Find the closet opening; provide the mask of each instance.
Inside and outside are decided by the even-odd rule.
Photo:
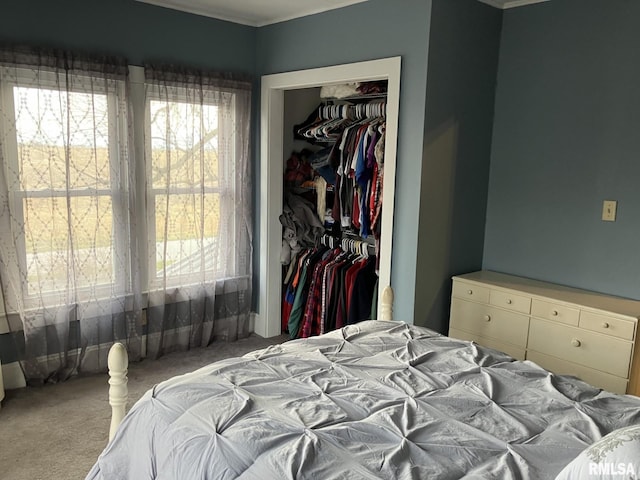
[[[292,155],[304,156],[315,155],[315,160],[330,150],[331,133],[327,138],[327,146],[323,146],[324,134],[331,128],[324,128],[319,136],[315,130],[305,131],[305,121],[313,123],[313,116],[318,114],[318,106],[328,125],[347,117],[367,122],[370,129],[377,128],[384,132],[386,139],[379,147],[378,158],[384,155],[384,201],[380,203],[379,223],[376,227],[376,235],[358,222],[345,222],[338,214],[338,226],[332,223],[330,211],[337,194],[330,185],[322,197],[327,215],[318,214],[319,225],[323,224],[322,243],[335,248],[335,242],[342,242],[342,248],[359,251],[364,256],[379,253],[376,264],[379,288],[391,284],[391,271],[395,178],[400,78],[400,57],[379,60],[264,76],[262,80],[261,103],[261,143],[260,186],[259,309],[255,322],[255,332],[264,337],[279,335],[282,331],[283,269],[283,256],[292,253],[284,249],[282,216],[284,204],[291,193],[291,182],[284,179],[288,161],[296,162]],[[311,191],[307,194],[299,183],[295,189],[311,200],[318,199],[311,190],[325,192],[317,186],[305,185]],[[360,90],[374,89],[363,96],[362,91],[354,92],[354,99],[341,87],[359,85]],[[380,308],[380,298],[370,309],[372,318],[377,318]],[[370,187],[371,205],[375,205],[373,191]],[[361,205],[366,208],[370,201],[363,198]],[[314,136],[313,141],[308,142],[308,135]],[[372,152],[376,142],[370,142]],[[382,85],[384,92],[375,90]],[[316,180],[324,180],[316,173]],[[339,92],[332,96],[326,92]],[[354,200],[354,207],[361,203]],[[378,120],[370,121],[377,116]]]

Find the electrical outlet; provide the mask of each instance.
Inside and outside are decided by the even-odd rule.
[[[615,222],[616,219],[617,201],[611,200],[605,200],[603,203],[602,220],[605,221]]]

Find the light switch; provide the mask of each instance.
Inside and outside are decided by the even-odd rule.
[[[615,222],[616,218],[617,201],[613,200],[605,200],[603,203],[602,220],[605,221]]]

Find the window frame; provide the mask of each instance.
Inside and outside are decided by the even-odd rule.
[[[109,198],[111,202],[112,223],[111,228],[112,235],[111,252],[114,259],[118,256],[126,258],[124,272],[112,261],[111,277],[114,281],[74,287],[76,301],[88,298],[110,297],[114,293],[125,295],[131,291],[131,257],[128,245],[129,218],[122,198],[128,196],[126,158],[120,154],[119,143],[123,142],[128,150],[128,106],[126,96],[126,84],[124,80],[111,79],[113,90],[101,84],[102,79],[89,74],[69,73],[76,80],[70,85],[61,86],[58,73],[41,69],[35,71],[29,68],[12,66],[0,66],[0,99],[4,109],[12,117],[1,120],[5,138],[4,155],[6,162],[8,198],[15,215],[11,220],[14,233],[17,261],[22,272],[27,272],[27,244],[24,226],[26,222],[24,203],[26,198]],[[108,133],[108,149],[110,180],[110,189],[82,188],[29,190],[23,188],[18,143],[17,118],[14,88],[30,88],[63,92],[106,96]],[[58,289],[30,291],[28,278],[21,276],[20,287],[22,300],[27,308],[42,306],[54,306],[60,304],[60,296],[65,290]]]
[[[155,201],[159,195],[201,194],[217,194],[219,199],[221,222],[224,212],[235,209],[233,188],[223,188],[223,183],[229,183],[227,179],[235,175],[238,140],[233,130],[233,125],[238,117],[236,92],[230,89],[212,89],[208,91],[203,87],[204,96],[197,102],[182,93],[161,95],[155,92],[150,92],[150,89],[167,88],[161,84],[147,79],[145,83],[144,118],[144,126],[145,138],[144,142],[146,211],[147,267],[147,291],[151,292],[163,287],[189,290],[201,283],[192,281],[193,275],[213,275],[217,282],[244,276],[240,274],[238,254],[232,253],[234,260],[233,271],[227,273],[225,278],[218,278],[219,270],[201,270],[197,272],[169,276],[161,274],[165,269],[158,271],[156,267],[157,252],[156,248],[157,242]],[[222,149],[218,146],[218,163],[219,186],[215,187],[154,188],[152,184],[151,101],[186,103],[194,105],[214,106],[218,108],[218,145],[228,139],[229,150],[228,155],[220,155]],[[220,256],[230,251],[233,243],[231,237],[235,238],[237,225],[233,214],[229,235],[218,235]],[[219,99],[220,95],[230,95],[229,105]],[[228,117],[232,118],[230,122],[224,120]]]
[[[141,293],[144,297],[165,287],[186,295],[200,284],[192,280],[193,274],[172,276],[166,285],[161,284],[155,268],[155,212],[149,200],[167,192],[154,189],[152,198],[148,188],[150,177],[147,156],[150,151],[150,135],[149,103],[151,99],[162,100],[160,96],[149,95],[147,85],[157,88],[158,83],[145,78],[143,67],[129,66],[129,85],[124,79],[108,78],[109,86],[99,84],[105,80],[88,72],[74,72],[70,74],[82,81],[67,86],[59,82],[60,74],[52,70],[30,68],[13,65],[0,65],[0,102],[10,118],[0,119],[0,127],[5,139],[1,146],[8,165],[2,166],[8,174],[8,198],[12,211],[17,213],[11,219],[13,242],[20,272],[27,272],[27,244],[23,227],[25,222],[24,199],[28,197],[105,197],[111,199],[112,219],[112,282],[75,287],[71,304],[77,306],[90,300],[96,309],[107,308],[109,300],[118,297],[129,304],[135,293],[133,282],[139,284]],[[41,88],[72,92],[107,95],[109,134],[109,171],[112,176],[109,189],[86,189],[62,190],[23,190],[19,169],[20,163],[13,87]],[[218,116],[219,142],[225,144],[224,154],[218,157],[221,183],[206,192],[219,195],[221,222],[226,212],[233,212],[227,218],[227,235],[219,235],[219,256],[231,256],[233,263],[224,276],[215,270],[205,270],[204,275],[209,276],[217,294],[225,291],[249,288],[251,264],[237,254],[246,245],[236,245],[239,223],[235,214],[237,190],[242,182],[237,156],[245,147],[241,142],[244,136],[237,134],[234,127],[241,117],[239,96],[242,90],[215,87],[205,92],[204,104],[220,107]],[[65,290],[29,290],[27,277],[21,275],[19,289],[21,308],[35,312],[44,307],[51,308],[66,305],[69,300],[60,297]],[[177,95],[169,101],[190,101],[184,96]],[[129,210],[139,213],[137,220],[131,216]],[[194,193],[194,189],[187,188],[184,193]],[[114,267],[123,263],[126,269]],[[82,88],[83,83],[94,88]],[[229,280],[235,281],[232,285],[226,285]],[[134,268],[138,273],[134,281]],[[175,190],[169,194],[181,193]],[[130,178],[134,174],[135,182]]]

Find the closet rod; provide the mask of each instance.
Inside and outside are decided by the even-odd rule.
[[[346,252],[360,254],[367,256],[369,256],[371,249],[375,254],[375,245],[369,242],[352,238],[342,237],[342,238],[326,234],[323,234],[320,239],[320,243],[330,248],[340,248]]]

